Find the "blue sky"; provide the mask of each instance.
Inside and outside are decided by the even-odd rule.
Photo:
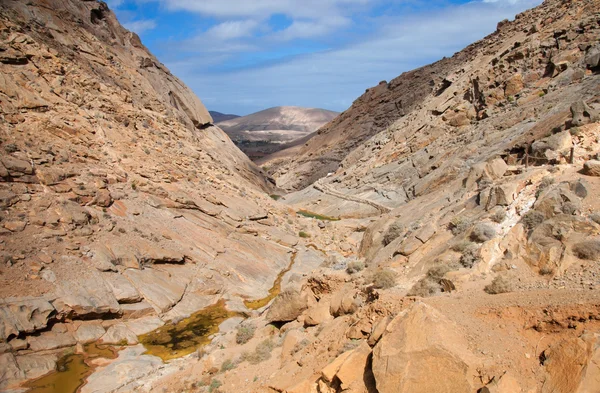
[[[108,0],[109,5],[124,26],[140,35],[144,44],[176,75],[192,88],[210,110],[243,115],[274,106],[293,105],[343,111],[368,88],[383,80],[390,80],[404,72],[451,55],[495,30],[497,22],[539,4],[541,0],[289,0]]]

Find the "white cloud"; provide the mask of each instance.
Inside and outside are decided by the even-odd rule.
[[[146,31],[154,29],[157,25],[154,20],[135,20],[131,21],[123,22],[123,26],[129,30],[134,32],[138,34],[141,34]]]
[[[241,20],[237,21],[229,21],[218,24],[212,27],[203,34],[205,38],[223,41],[239,38],[244,38],[249,36],[256,30],[259,25],[259,22],[254,20]]]
[[[224,72],[204,72],[196,65],[200,58],[174,63],[165,61],[172,71],[190,85],[200,97],[209,96],[219,105],[215,109],[242,114],[277,105],[318,106],[336,110],[344,110],[368,87],[375,85],[382,79],[390,80],[403,72],[450,55],[494,30],[498,21],[508,18],[525,9],[539,4],[542,0],[522,0],[515,4],[502,4],[474,2],[459,6],[451,6],[437,12],[431,12],[394,19],[388,17],[381,20],[381,26],[376,35],[370,39],[337,49],[294,58],[286,62],[260,67]],[[307,25],[295,30],[296,35],[312,28]]]

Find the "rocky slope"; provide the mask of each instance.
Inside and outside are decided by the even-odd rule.
[[[303,139],[337,116],[338,113],[322,109],[287,106],[271,108],[242,117],[217,123],[230,137],[239,148],[255,161],[287,147],[295,141]]]
[[[167,71],[141,70],[138,56],[152,58],[143,48],[132,49],[124,31],[101,2],[43,1],[2,3],[2,92],[2,249],[6,258],[0,274],[0,389],[19,390],[20,383],[53,371],[65,353],[87,351],[83,343],[116,344],[117,359],[85,359],[94,368],[81,392],[287,392],[291,393],[392,392],[595,393],[600,383],[600,199],[600,95],[600,1],[551,0],[500,25],[497,32],[454,57],[431,66],[440,70],[435,83],[400,117],[341,157],[340,168],[312,185],[275,201],[265,195],[270,183],[206,117],[193,96],[166,101],[159,87],[174,83]],[[143,334],[218,301],[241,314],[220,324],[197,352],[166,362],[145,352]],[[198,333],[182,319],[184,338],[164,346],[167,358]],[[241,300],[262,298],[273,284],[272,295],[251,308]],[[93,45],[93,50],[73,51],[73,41]],[[196,102],[197,111],[184,110],[181,102]],[[86,98],[74,105],[67,100],[78,93]],[[71,14],[55,10],[67,4]],[[368,112],[386,112],[376,104]],[[45,104],[22,104],[41,98]]]
[[[232,114],[224,114],[219,112],[213,111],[209,111],[209,113],[213,119],[214,123],[218,123],[224,121],[235,119],[239,117],[241,117],[240,116]]]

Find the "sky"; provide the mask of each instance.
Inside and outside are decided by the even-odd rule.
[[[107,0],[108,4],[125,27],[138,33],[151,52],[198,95],[209,110],[244,115],[274,106],[291,105],[343,111],[368,88],[384,80],[389,81],[402,73],[449,56],[494,31],[498,22],[504,19],[513,19],[516,14],[539,4],[541,0],[218,0]]]

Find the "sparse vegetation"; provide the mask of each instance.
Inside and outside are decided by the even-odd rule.
[[[221,372],[223,372],[235,369],[237,365],[237,364],[232,361],[231,359],[228,359],[224,361],[221,366]]]
[[[491,220],[497,223],[499,223],[503,222],[506,218],[507,214],[505,210],[501,208],[500,208],[496,210],[495,211],[490,217]]]
[[[249,324],[247,325],[241,325],[237,328],[236,337],[236,343],[239,344],[244,344],[254,337],[255,332],[256,328],[254,325]]]
[[[362,271],[365,267],[364,263],[361,261],[351,261],[348,265],[346,271],[350,274],[358,273],[358,272]]]
[[[471,227],[471,220],[468,219],[464,217],[463,217],[458,216],[453,218],[450,222],[450,229],[453,235],[457,236],[458,235],[465,232],[466,231]]]
[[[490,224],[482,223],[478,223],[473,229],[470,235],[470,239],[476,242],[481,243],[490,240],[496,236],[496,231]]]
[[[545,220],[545,216],[543,213],[533,210],[529,210],[523,217],[521,221],[527,230],[531,230],[535,229],[538,225],[542,224]]]
[[[310,235],[307,233],[303,231],[299,231],[299,237],[304,238],[310,238]]]
[[[373,274],[372,282],[375,287],[381,289],[386,289],[391,288],[395,286],[396,274],[394,271],[387,269],[383,269],[378,271]]]
[[[16,144],[12,143],[10,143],[4,146],[4,148],[5,152],[9,154],[12,153],[13,153],[19,150]]]
[[[588,240],[586,241],[580,242],[576,244],[572,247],[573,253],[580,259],[596,261],[600,261],[600,240]]]
[[[218,391],[218,389],[222,386],[222,382],[216,379],[213,379],[210,384],[208,388],[208,392],[211,393]]]
[[[313,218],[318,220],[327,221],[338,221],[341,219],[334,217],[332,217],[315,213],[309,211],[303,210],[299,210],[296,214],[309,218]]]
[[[383,245],[386,246],[393,242],[396,239],[404,232],[404,227],[400,222],[396,221],[389,226],[383,238]]]
[[[275,200],[276,201],[277,201],[283,197],[280,195],[274,194],[270,194],[272,195],[269,195],[271,199]]]
[[[541,275],[546,276],[554,275],[555,271],[552,267],[548,266],[545,266],[541,268],[539,272]]]
[[[408,293],[408,296],[413,296],[426,297],[434,295],[442,291],[441,281],[447,272],[454,270],[454,266],[446,264],[443,264],[430,268],[425,277],[417,282]]]
[[[484,288],[484,291],[489,294],[498,294],[510,292],[514,289],[511,280],[507,276],[503,275],[499,275],[494,278],[492,282]]]
[[[509,103],[513,103],[515,100],[516,99],[512,96],[508,96],[507,99],[507,100]]]
[[[472,242],[468,240],[463,240],[458,242],[451,245],[451,250],[462,253],[463,252],[468,248],[473,246]]]
[[[252,364],[258,364],[269,359],[270,359],[272,350],[276,347],[275,342],[271,339],[267,339],[258,344],[254,352],[250,353],[246,353],[242,354],[242,360],[245,360]]]
[[[480,249],[474,245],[466,249],[465,249],[459,261],[462,266],[466,268],[471,268],[479,261],[480,257]]]

